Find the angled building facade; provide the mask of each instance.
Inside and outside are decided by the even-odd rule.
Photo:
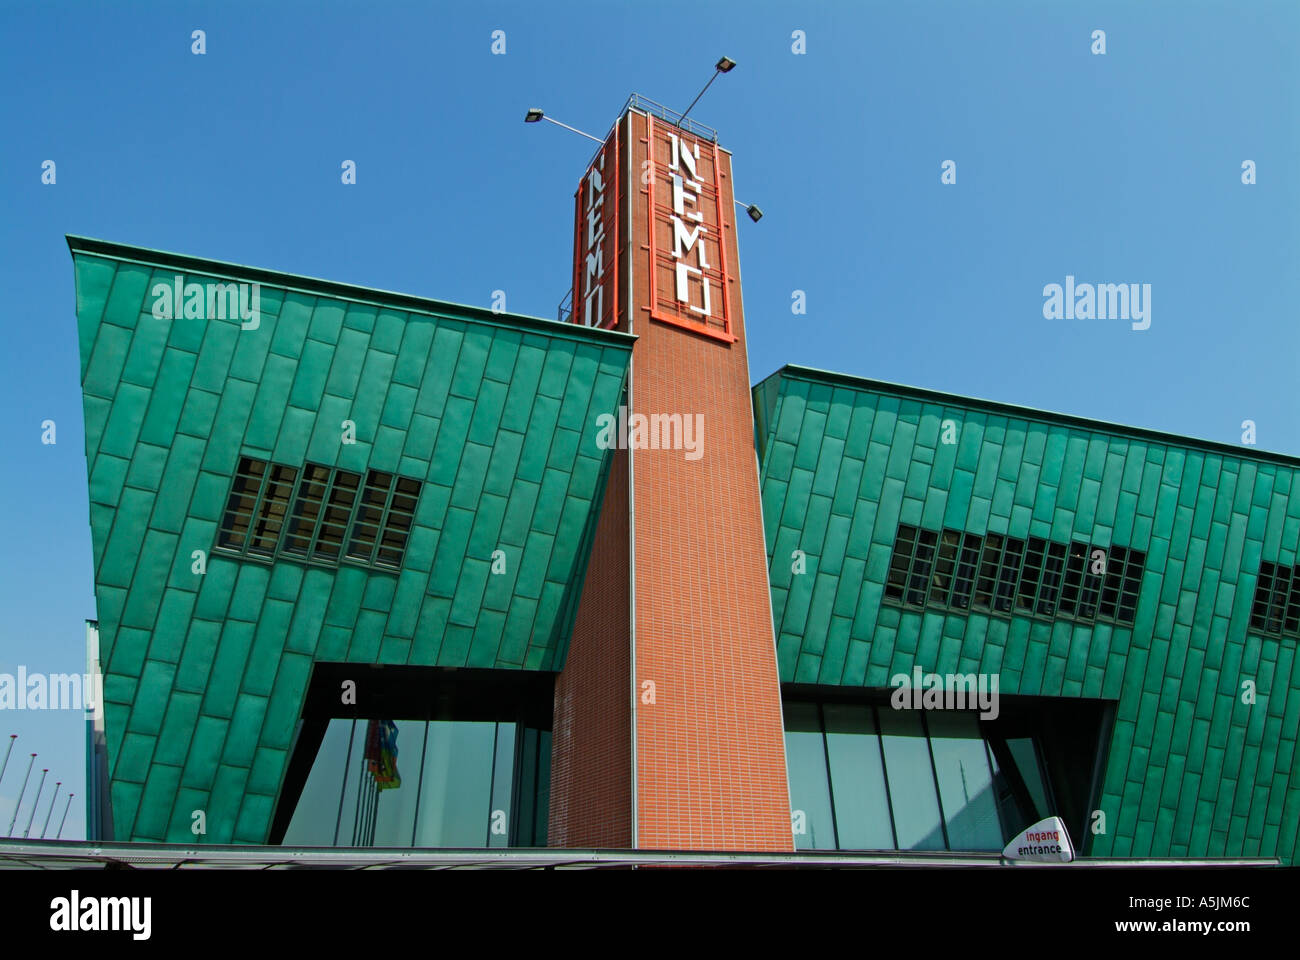
[[[1079,847],[1098,857],[1277,857],[1294,863],[1300,800],[1295,744],[1300,720],[1300,668],[1295,655],[1300,622],[1300,592],[1292,588],[1300,533],[1300,464],[1292,458],[790,366],[754,388],[778,655],[786,702],[792,805],[810,810],[806,846],[850,846],[988,849],[1048,813],[1062,816]],[[917,673],[998,678],[998,714],[894,710],[891,698]],[[933,777],[922,768],[928,740]],[[903,776],[889,774],[891,754]]]
[[[360,847],[598,847],[678,850],[983,852],[992,855],[1034,821],[1060,816],[1080,854],[1102,857],[1244,857],[1295,862],[1300,809],[1300,664],[1300,492],[1297,459],[792,366],[750,388],[730,157],[713,132],[634,95],[585,171],[575,198],[574,287],[567,322],[541,320],[71,236],[75,267],[103,710],[90,741],[94,839]]]
[[[326,711],[367,708],[368,689],[386,666],[451,667],[505,674],[555,670],[563,662],[610,458],[594,444],[596,415],[617,409],[626,377],[631,342],[623,336],[74,238],[92,527],[114,837],[187,840],[200,819],[211,841],[267,842],[316,663],[371,669],[342,669]],[[258,284],[259,310],[218,318],[207,293],[218,285]],[[502,714],[478,722],[514,722],[515,691],[502,680]]]

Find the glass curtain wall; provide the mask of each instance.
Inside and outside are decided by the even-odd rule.
[[[1039,749],[1033,738],[991,740],[983,736],[976,713],[952,711],[912,711],[868,704],[787,701],[784,706],[786,749],[792,808],[792,823],[797,849],[960,851],[999,851],[1014,834],[1050,813],[1050,789],[1044,777]]]
[[[329,723],[282,842],[288,846],[361,846],[441,848],[480,848],[545,845],[550,733],[504,722],[332,719]]]

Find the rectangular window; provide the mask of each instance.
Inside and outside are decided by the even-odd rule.
[[[885,593],[887,598],[900,601],[902,600],[912,559],[914,554],[918,528],[906,525],[900,525],[894,547]]]
[[[303,556],[309,553],[325,499],[331,468],[315,464],[307,464],[303,470],[290,520],[284,549],[286,553]]]
[[[1075,540],[1070,546],[1059,606],[1062,613],[1069,616],[1076,616],[1087,559],[1087,545]]]
[[[1133,623],[1145,564],[1145,553],[1129,549],[1122,585],[1118,616],[1118,620],[1124,623]]]
[[[1127,552],[1124,548],[1112,546],[1107,557],[1099,607],[1099,616],[1111,619],[1115,618],[1119,602],[1120,590],[1127,558]]]
[[[953,576],[956,565],[961,533],[955,530],[945,529],[940,538],[938,554],[930,593],[932,603],[941,606],[947,606],[952,587]]]
[[[1102,581],[1102,573],[1098,571],[1105,569],[1104,552],[1099,548],[1092,549],[1085,546],[1083,577],[1077,614],[1080,619],[1091,620],[1096,616],[1098,600]]]
[[[417,848],[481,848],[538,845],[534,825],[524,822],[520,807],[545,809],[550,756],[539,756],[538,742],[550,734],[509,721],[481,720],[383,720],[334,717],[329,720],[317,747],[300,745],[298,750],[316,750],[297,798],[281,798],[294,804],[281,843],[308,847],[363,846]]]
[[[239,463],[217,540],[219,546],[241,551],[245,548],[249,529],[252,524],[267,466],[265,461],[242,456]]]
[[[989,610],[996,585],[997,574],[1003,543],[1002,535],[989,533],[984,539],[982,557],[977,580],[974,606]]]
[[[277,464],[271,464],[248,544],[248,551],[265,556],[273,556],[285,521],[297,473],[295,468]]]
[[[897,842],[899,849],[944,850],[946,845],[942,816],[938,801],[933,769],[920,711],[882,710],[878,713],[884,767],[889,788]]]
[[[998,612],[1012,612],[1015,594],[1025,547],[1025,542],[1017,538],[1007,537],[999,570],[997,593],[994,606]]]
[[[1261,631],[1266,630],[1267,614],[1271,597],[1276,565],[1268,561],[1262,561],[1257,581],[1256,590],[1252,606],[1251,621],[1252,628]]]
[[[1293,568],[1293,575],[1291,579],[1291,588],[1286,606],[1283,627],[1285,632],[1292,634],[1300,633],[1300,569]]]
[[[1033,613],[1046,553],[1046,540],[1038,537],[1029,537],[1027,544],[1020,580],[1019,594],[1017,600],[1017,611],[1027,614]]]
[[[1269,601],[1266,629],[1270,632],[1277,633],[1281,631],[1287,598],[1291,589],[1292,571],[1290,567],[1282,566],[1276,566],[1274,574],[1273,585]]]
[[[997,534],[980,535],[947,528],[935,531],[900,523],[885,586],[886,599],[918,607],[928,606],[953,610],[987,610],[1000,613],[1053,618],[1060,616],[1089,621],[1099,616],[1126,625],[1134,621],[1145,565],[1145,552],[1115,545],[1109,552],[1080,541],[1065,543],[1034,536],[1023,539]],[[1283,629],[1300,632],[1300,575],[1290,575],[1275,589],[1280,577],[1274,565],[1265,564],[1261,573],[1261,585],[1251,619],[1256,629]],[[400,494],[394,495],[385,526],[407,508]]]
[[[792,823],[796,849],[1000,851],[1007,840],[1034,822],[1059,811],[1043,759],[1039,729],[1048,717],[987,727],[973,710],[897,710],[886,704],[782,700]],[[1087,747],[1082,747],[1076,759],[1085,763]]]
[[[379,537],[382,522],[392,488],[393,475],[372,470],[368,474],[352,527],[347,556],[368,563],[372,561],[375,545]]]
[[[937,536],[935,532],[921,529],[918,535],[918,542],[909,577],[906,599],[907,604],[920,606],[925,604],[928,585],[935,555]]]
[[[976,714],[961,711],[934,711],[927,716],[930,749],[946,831],[948,849],[954,850],[997,850],[1002,843],[1003,831],[997,807],[995,786],[986,744],[981,735]]]
[[[218,545],[227,549],[263,556],[273,556],[283,527],[297,472],[295,468],[274,464],[244,456],[239,463],[217,539]]]
[[[1060,589],[1061,579],[1066,557],[1067,546],[1063,543],[1050,541],[1045,560],[1041,587],[1039,593],[1037,611],[1042,616],[1054,616]]]
[[[1269,561],[1261,561],[1250,619],[1251,628],[1258,631],[1276,634],[1286,633],[1294,635],[1300,632],[1300,567],[1283,566]]]
[[[841,849],[870,850],[895,848],[880,744],[872,707],[866,704],[826,703],[822,707],[826,741],[825,745],[835,822],[837,846]]]
[[[783,710],[785,731],[784,735],[792,817],[796,849],[835,849],[837,845],[827,766],[827,757],[819,706],[815,703],[786,703]]]
[[[372,469],[362,483],[362,475],[309,462],[302,469],[246,457],[240,460],[217,539],[217,546],[251,556],[274,558],[276,554],[331,563],[346,559],[372,565],[400,567],[413,523],[421,482]]]
[[[357,474],[339,470],[334,473],[313,552],[314,558],[334,561],[339,558],[362,478]]]
[[[398,477],[383,526],[376,562],[381,565],[400,566],[412,527],[421,483],[410,478]]]
[[[954,607],[965,609],[969,606],[977,572],[982,544],[982,538],[976,534],[966,533],[963,538],[954,584],[951,603]]]

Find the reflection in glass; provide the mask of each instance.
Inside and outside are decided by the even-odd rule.
[[[879,743],[871,706],[856,704],[825,704],[824,709],[827,751],[839,849],[895,849]]]
[[[943,850],[945,845],[929,750],[922,727],[920,714],[914,712],[881,709],[879,713],[882,744],[891,796],[898,849]]]
[[[365,786],[371,788],[374,810],[373,825],[368,832],[373,838],[368,845],[381,846],[409,846],[417,812],[420,754],[426,724],[422,721],[394,721],[395,733],[394,741],[395,785],[379,790],[376,784],[376,774],[367,767],[368,781]],[[379,732],[379,726],[384,721],[367,721],[357,725],[366,727],[368,735]],[[367,751],[368,765],[372,758]]]
[[[353,778],[348,775],[353,766],[348,755],[356,727],[364,728],[365,721],[333,720],[328,726],[282,843],[293,846],[338,846],[337,835],[341,829],[341,791]],[[350,838],[351,823],[348,828]]]
[[[1033,740],[1028,738],[1007,739],[1007,746],[1015,761],[1015,765],[1029,792],[1035,807],[1034,813],[1036,819],[1041,819],[1049,815],[1046,788],[1042,775],[1036,749]]]
[[[959,851],[998,851],[1014,834],[1051,813],[1052,801],[1037,741],[1032,737],[987,739],[975,712],[895,710],[884,704],[795,701],[783,702],[787,761],[796,849]]]
[[[812,703],[790,703],[785,706],[785,743],[796,849],[837,849],[832,815],[825,749],[817,705]]]
[[[487,845],[490,823],[495,724],[490,722],[464,723],[433,721],[428,724],[429,729],[421,791],[421,814],[417,826],[414,846],[422,847],[478,847]]]
[[[980,735],[974,714],[949,712],[931,714],[928,718],[931,747],[950,850],[977,850],[996,849],[1001,845],[1002,831],[999,821],[991,771],[984,742]]]
[[[518,749],[515,723],[405,720],[393,721],[331,718],[282,842],[290,846],[505,847],[517,836],[520,844],[545,846],[550,754],[550,732],[526,729],[521,753]],[[517,829],[513,821],[517,807],[529,821]],[[516,783],[516,755],[520,754],[521,777]]]

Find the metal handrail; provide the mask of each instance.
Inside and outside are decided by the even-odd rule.
[[[689,118],[684,118],[680,113],[639,94],[632,92],[618,113],[618,117],[610,127],[604,139],[607,141],[618,121],[631,109],[636,109],[649,115],[654,116],[695,136],[716,144],[719,140],[717,130]],[[596,149],[589,160],[588,167],[594,164],[604,146],[603,142]]]
[[[629,110],[635,108],[661,119],[691,134],[714,143],[718,142],[718,134],[714,128],[701,124],[648,98],[634,92],[629,97],[619,115],[621,116]]]

